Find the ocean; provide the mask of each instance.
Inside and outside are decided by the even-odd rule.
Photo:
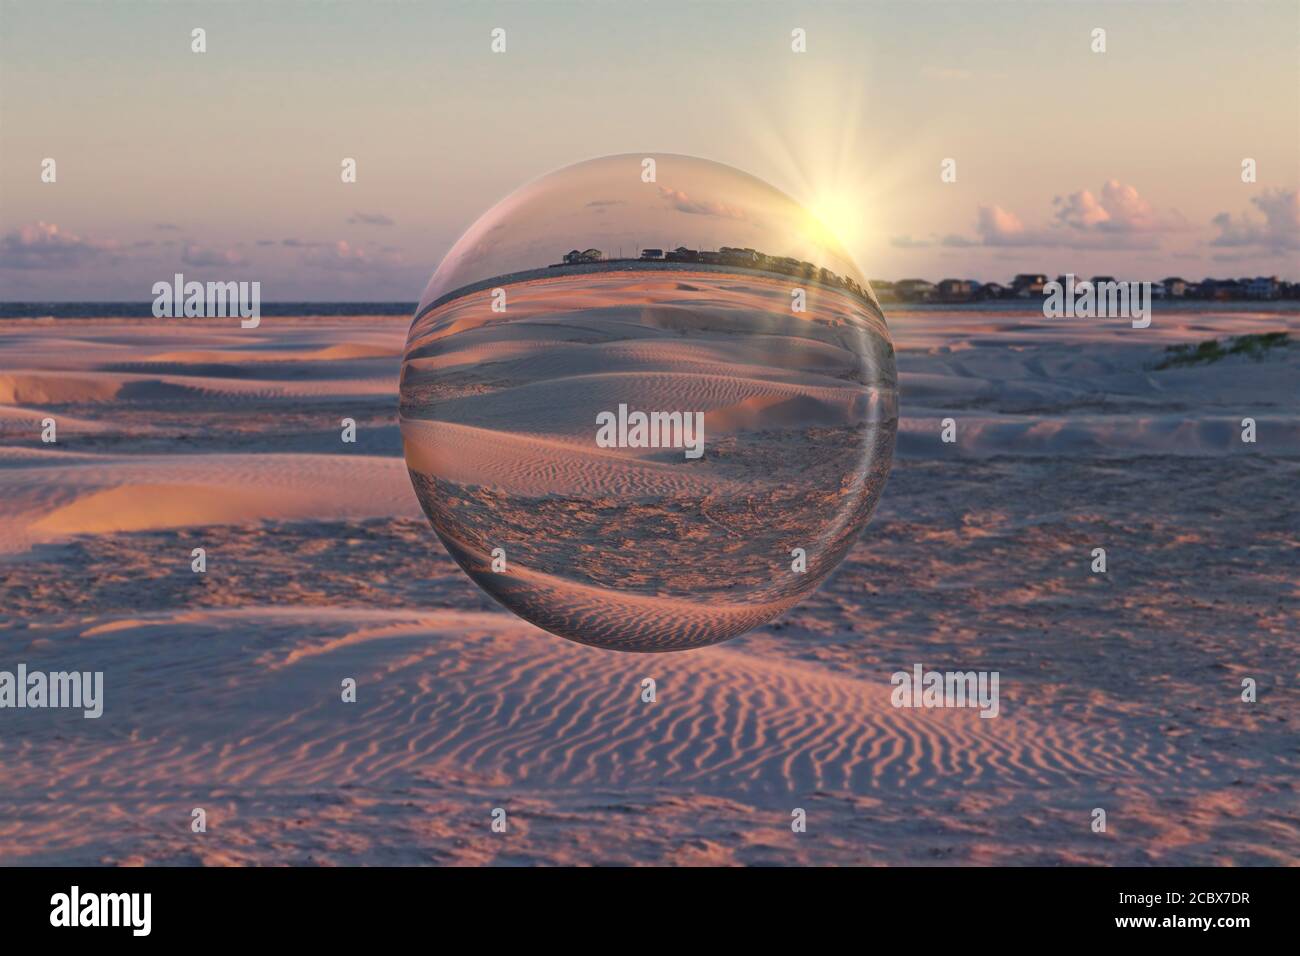
[[[21,319],[152,318],[153,301],[138,302],[93,301],[89,302],[0,302],[0,319]],[[261,313],[264,317],[378,315],[414,315],[418,304],[414,302],[265,302],[261,304]],[[927,303],[884,301],[880,304],[887,318],[896,314],[960,312],[989,313],[1041,313],[1041,300],[1002,299],[972,303]],[[1178,299],[1174,300],[1157,300],[1152,304],[1155,312],[1201,313],[1248,312],[1262,314],[1293,314],[1300,310],[1300,302],[1293,300],[1246,300],[1234,302]]]
[[[0,302],[0,319],[23,318],[82,319],[87,318],[153,318],[153,300],[139,302]],[[414,315],[416,302],[263,302],[261,306],[261,316],[278,317],[313,315],[330,316],[369,315]]]

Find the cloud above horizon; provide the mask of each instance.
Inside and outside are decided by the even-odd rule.
[[[660,196],[672,205],[675,210],[688,214],[709,216],[744,221],[750,219],[744,210],[720,202],[697,200],[692,198],[682,191],[659,185]]]
[[[1189,224],[1177,210],[1159,214],[1147,200],[1140,195],[1135,187],[1111,179],[1104,183],[1099,196],[1086,189],[1073,193],[1066,197],[1056,197],[1053,202],[1056,208],[1055,219],[1060,224],[1078,231],[1092,231],[1108,233],[1165,233],[1185,230]]]
[[[1250,201],[1264,217],[1262,221],[1246,212],[1234,217],[1227,212],[1218,213],[1210,222],[1218,230],[1218,234],[1209,244],[1213,246],[1246,248],[1253,247],[1265,249],[1275,254],[1300,248],[1300,191],[1277,189],[1264,191],[1261,195],[1252,197]]]
[[[241,265],[246,263],[244,256],[235,249],[215,249],[192,243],[187,243],[181,255],[181,262],[185,265],[203,267],[234,265]]]
[[[360,225],[367,225],[387,227],[395,225],[395,221],[386,215],[379,213],[365,213],[357,211],[347,221],[348,224]]]
[[[907,235],[894,237],[890,243],[897,248],[914,249],[937,245],[952,248],[1064,248],[1086,250],[1134,250],[1159,248],[1162,235],[1188,230],[1189,224],[1177,210],[1160,213],[1132,186],[1110,178],[1097,193],[1083,189],[1067,195],[1054,197],[1052,217],[1041,226],[1027,226],[1018,214],[997,204],[987,203],[978,205],[973,235],[949,234],[941,238],[917,239]]]
[[[61,230],[57,224],[38,221],[20,226],[0,239],[0,268],[15,269],[60,269],[80,266],[102,254],[116,248],[117,244],[112,242],[98,242]]]
[[[332,243],[323,243],[304,254],[301,260],[303,264],[310,267],[351,274],[378,274],[388,272],[404,264],[398,247],[389,245],[382,247],[379,254],[372,254],[362,247],[356,246],[343,239]]]

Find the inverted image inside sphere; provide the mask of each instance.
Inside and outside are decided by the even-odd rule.
[[[410,330],[402,367],[400,417],[406,462],[422,507],[443,544],[476,583],[514,613],[557,635],[591,645],[630,652],[696,648],[728,639],[774,618],[816,588],[840,562],[868,521],[889,473],[897,423],[896,373],[892,342],[878,305],[865,280],[822,226],[782,192],[732,168],[689,157],[626,155],[573,165],[528,184],[487,212],[453,247],[429,284]]]

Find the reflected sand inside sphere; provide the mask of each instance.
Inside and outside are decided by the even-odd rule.
[[[888,475],[897,424],[896,373],[888,330],[866,283],[824,230],[784,194],[726,166],[678,156],[657,157],[654,182],[644,182],[642,156],[620,156],[579,164],[531,183],[487,213],[456,245],[432,280],[409,333],[401,380],[401,428],[408,467],[423,509],[452,556],[485,591],[523,618],[574,641],[620,650],[667,651],[714,644],[768,621],[810,593],[838,564],[870,517]],[[686,235],[702,237],[692,246],[673,242]]]

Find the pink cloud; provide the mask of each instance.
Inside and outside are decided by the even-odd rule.
[[[659,194],[677,210],[689,214],[704,215],[745,221],[748,217],[745,211],[719,202],[695,200],[680,190],[676,190],[663,186],[659,186]]]
[[[339,240],[334,243],[311,251],[305,255],[303,262],[309,266],[345,272],[370,272],[383,271],[401,264],[401,255],[395,251],[395,247],[384,247],[388,251],[376,256],[367,252],[364,248],[352,245],[345,240]]]
[[[182,254],[182,262],[187,265],[204,267],[211,266],[238,265],[244,264],[244,258],[238,251],[231,249],[221,250],[205,247],[192,243],[186,245]]]
[[[985,245],[1033,245],[1038,241],[1034,234],[1027,232],[1021,219],[1012,212],[995,205],[981,205],[977,212],[976,231],[983,240]]]
[[[1029,226],[1014,212],[995,204],[981,204],[977,210],[974,238],[950,234],[941,241],[943,245],[951,247],[983,246],[990,247],[1055,247],[1098,250],[1158,248],[1160,234],[1186,229],[1186,221],[1176,212],[1161,214],[1133,187],[1113,179],[1106,182],[1098,195],[1085,189],[1054,200],[1055,214],[1043,226]]]
[[[116,242],[96,242],[62,230],[55,224],[40,221],[20,226],[0,239],[0,268],[17,269],[53,269],[77,267],[105,252],[116,248]]]
[[[1263,215],[1263,221],[1244,212],[1235,218],[1225,211],[1210,220],[1219,233],[1209,244],[1224,247],[1260,247],[1279,252],[1286,250],[1300,249],[1300,192],[1277,189],[1264,191],[1260,196],[1252,197],[1251,202]]]
[[[1175,212],[1163,215],[1157,213],[1149,201],[1141,196],[1135,187],[1112,179],[1103,184],[1100,197],[1085,189],[1074,193],[1065,198],[1057,197],[1053,202],[1057,208],[1055,216],[1058,223],[1072,229],[1111,232],[1162,232],[1178,230],[1187,227],[1184,218]]]

